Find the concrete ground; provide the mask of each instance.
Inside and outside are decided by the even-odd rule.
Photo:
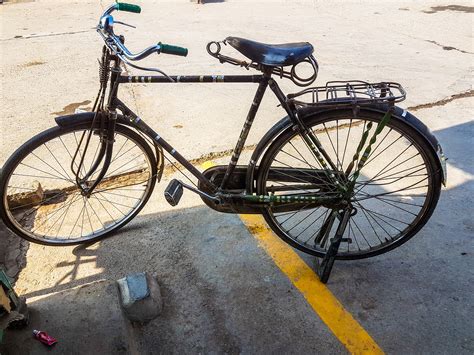
[[[472,43],[473,8],[469,2],[458,2],[456,7],[444,2],[354,1],[316,2],[219,2],[199,5],[185,1],[166,2],[142,1],[143,14],[120,14],[116,17],[138,26],[138,30],[124,29],[129,47],[134,51],[161,40],[190,48],[187,59],[154,55],[145,63],[158,66],[170,74],[203,74],[242,73],[246,70],[222,65],[206,54],[205,43],[232,35],[268,42],[310,41],[320,64],[319,84],[336,79],[390,80],[402,82],[408,93],[407,101],[402,104],[428,125],[439,139],[448,157],[448,185],[430,222],[407,244],[385,255],[367,260],[337,263],[328,288],[386,353],[472,353],[474,349],[472,312],[473,272],[473,114],[472,67],[474,52]],[[203,206],[199,198],[186,192],[178,208],[169,207],[161,196],[169,174],[140,215],[118,235],[86,248],[50,248],[33,244],[29,247],[26,266],[16,285],[19,292],[30,299],[30,307],[37,310],[37,324],[52,328],[61,342],[70,338],[63,325],[87,321],[88,317],[68,316],[69,298],[59,297],[57,292],[76,292],[72,288],[100,280],[111,281],[137,271],[157,272],[164,297],[164,314],[134,335],[142,353],[270,353],[343,353],[347,350],[260,246],[237,216],[220,214]],[[0,167],[19,144],[51,125],[56,115],[90,107],[97,88],[97,59],[102,43],[92,28],[107,2],[91,1],[41,1],[5,4],[0,7],[1,88]],[[163,86],[139,85],[122,89],[122,97],[137,113],[189,158],[196,158],[233,148],[256,87],[248,84]],[[254,144],[284,114],[269,94],[264,101],[247,144]],[[84,311],[103,312],[102,307],[92,302],[84,306]],[[286,92],[298,90],[287,81],[280,81]],[[13,353],[19,343],[9,343],[7,352]],[[310,266],[315,260],[302,256]],[[29,347],[31,354],[43,351]]]

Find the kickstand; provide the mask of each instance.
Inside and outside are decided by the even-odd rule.
[[[342,220],[339,225],[334,238],[331,238],[329,247],[324,257],[320,263],[317,257],[316,259],[315,266],[317,274],[319,277],[321,282],[325,284],[327,283],[333,267],[335,259],[337,255],[341,242],[352,242],[347,238],[342,238],[349,219],[352,210],[350,208],[345,210]]]
[[[330,245],[327,252],[320,263],[319,258],[316,258],[315,263],[316,272],[319,277],[321,282],[325,284],[327,283],[333,267],[336,255],[337,255],[338,251],[341,241],[347,238],[332,238]]]

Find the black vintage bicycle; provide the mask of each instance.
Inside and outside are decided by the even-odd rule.
[[[311,43],[270,45],[236,37],[227,37],[224,41],[208,43],[207,52],[220,61],[256,71],[255,75],[218,75],[170,76],[158,69],[141,67],[134,63],[154,53],[187,56],[187,49],[160,43],[134,55],[125,47],[125,38],[114,33],[114,24],[128,25],[114,20],[111,14],[116,10],[140,13],[140,7],[131,4],[117,3],[108,8],[101,17],[97,30],[105,42],[100,63],[100,89],[92,112],[56,117],[56,126],[37,135],[21,146],[6,162],[0,179],[1,215],[7,226],[22,238],[48,245],[65,245],[94,242],[109,235],[131,221],[145,205],[162,175],[165,159],[177,167],[182,166],[198,180],[171,180],[164,196],[172,206],[177,205],[185,188],[198,194],[208,206],[220,212],[262,214],[273,231],[289,244],[305,252],[322,258],[321,277],[326,281],[335,259],[358,259],[378,255],[399,246],[418,232],[430,217],[438,201],[441,185],[446,179],[444,158],[441,147],[425,125],[410,113],[396,106],[406,95],[401,85],[393,82],[368,83],[363,81],[328,82],[325,86],[307,88],[285,96],[273,77],[291,79],[297,86],[308,86],[315,81],[318,70]],[[216,166],[200,172],[118,98],[118,85],[135,83],[257,83],[258,87],[239,138],[228,165]],[[260,139],[247,165],[238,165],[240,155],[264,94],[269,86],[287,114]],[[124,65],[158,74],[145,76],[124,75]],[[227,44],[249,59],[244,61],[220,53]]]

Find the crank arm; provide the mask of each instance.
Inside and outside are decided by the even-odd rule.
[[[211,200],[217,203],[220,203],[220,199],[218,197],[211,195],[208,194],[194,187],[179,181],[180,184],[185,188],[201,196]]]
[[[183,187],[217,204],[221,204],[221,199],[215,196],[206,193],[194,187],[184,183],[181,181],[176,179],[172,179],[165,190],[164,193],[165,198],[171,206],[176,206],[179,202],[182,196],[183,192]]]

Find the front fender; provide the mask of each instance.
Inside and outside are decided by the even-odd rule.
[[[76,125],[79,125],[87,123],[91,123],[95,115],[95,112],[81,112],[83,113],[78,113],[66,115],[55,117],[55,121],[58,126],[64,127],[68,127]],[[129,122],[121,115],[117,115],[117,122],[120,124],[126,124]]]

